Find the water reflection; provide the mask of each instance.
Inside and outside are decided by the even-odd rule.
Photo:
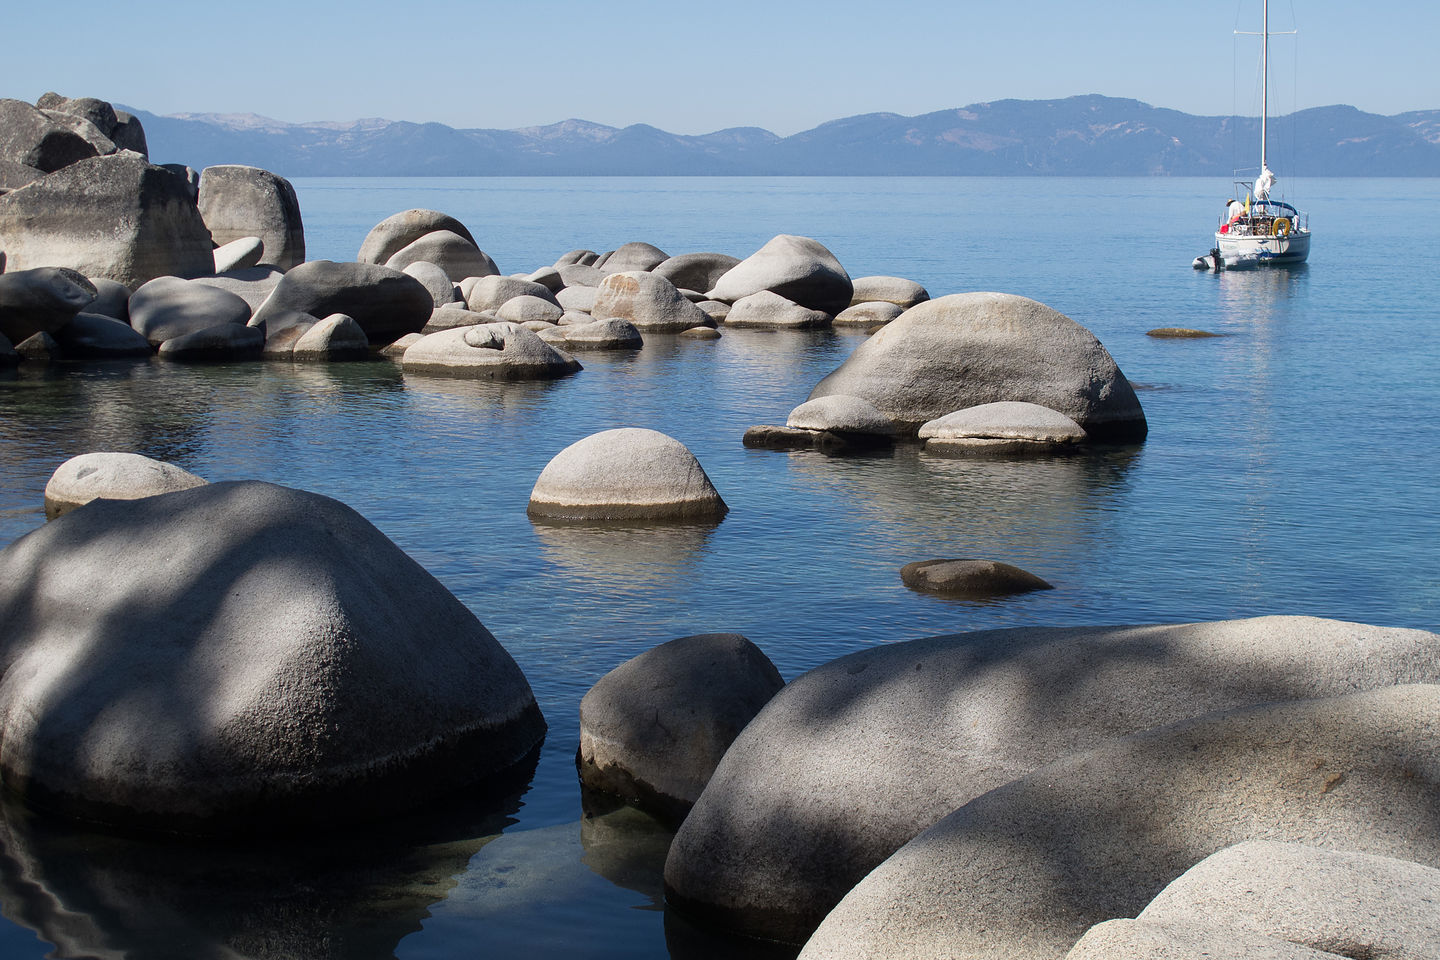
[[[614,594],[645,593],[672,588],[676,584],[697,575],[700,561],[714,529],[714,524],[636,524],[560,523],[537,520],[532,525],[543,558],[573,579],[585,582],[593,588]]]

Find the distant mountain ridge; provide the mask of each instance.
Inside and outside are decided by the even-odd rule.
[[[579,119],[520,129],[456,129],[442,124],[366,119],[343,122],[288,123],[252,114],[185,114],[162,116],[126,107],[141,118],[154,159],[200,167],[223,163],[253,164],[287,176],[910,175],[1230,176],[1236,166],[1253,166],[1259,118],[1204,117],[1156,107],[1137,100],[1090,95],[1054,100],[1000,100],[910,117],[887,112],[840,118],[785,138],[756,127],[731,128],[702,135],[676,135],[642,123],[620,129]],[[1271,119],[1272,148],[1290,176],[1440,176],[1440,110],[1416,111],[1388,117],[1337,104]]]

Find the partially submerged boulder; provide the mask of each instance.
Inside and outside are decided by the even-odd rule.
[[[421,331],[434,309],[433,298],[425,286],[413,277],[388,267],[362,263],[338,263],[322,260],[306,262],[286,272],[252,320],[256,324],[267,321],[275,312],[296,311],[320,317],[338,313],[348,315],[357,322],[372,343],[391,342],[407,333]]]
[[[863,327],[867,329],[888,323],[899,317],[905,310],[892,303],[880,301],[854,304],[837,314],[832,321],[835,326]]]
[[[763,652],[746,638],[736,634],[706,634],[671,640],[623,663],[603,676],[585,695],[580,704],[580,742],[576,760],[585,787],[622,798],[674,823],[683,820],[734,737],[785,684],[779,673]]]
[[[532,490],[528,511],[531,517],[570,520],[651,520],[716,521],[729,510],[696,458],[682,443],[657,431],[638,428],[620,428],[593,434],[566,447],[547,464]]]
[[[306,261],[304,229],[298,199],[290,182],[285,178],[258,167],[226,164],[206,167],[201,171],[198,192],[198,208],[216,244],[221,245],[244,238],[257,237],[262,241],[264,262],[284,272]]]
[[[644,345],[643,337],[633,324],[619,318],[568,324],[562,327],[565,346],[571,349],[606,350],[639,349]]]
[[[901,580],[906,586],[919,591],[954,597],[977,598],[1052,589],[1052,585],[1043,579],[1025,570],[1000,561],[977,559],[933,559],[909,563],[900,569]]]
[[[748,327],[778,329],[808,329],[829,326],[832,320],[831,314],[804,307],[770,291],[761,291],[736,300],[725,317],[725,324],[730,327]]]
[[[851,307],[864,303],[890,303],[904,310],[930,299],[929,293],[921,284],[909,279],[890,276],[869,276],[854,279]]]
[[[675,333],[697,326],[707,326],[713,323],[705,313],[679,293],[678,289],[666,279],[647,272],[631,271],[610,274],[601,284],[596,293],[590,313],[596,320],[625,319],[643,333]]]
[[[187,489],[205,484],[206,480],[177,466],[137,454],[120,452],[93,452],[72,457],[55,470],[45,487],[44,504],[47,520],[52,520],[96,499],[133,500]]]
[[[145,337],[126,323],[103,315],[81,312],[53,335],[66,361],[102,360],[124,358],[149,357],[155,350]]]
[[[574,358],[544,342],[532,331],[513,323],[495,322],[464,326],[427,335],[406,349],[402,362],[406,373],[505,380],[538,380],[559,378],[579,371],[582,367]]]
[[[74,816],[123,826],[208,833],[312,829],[395,812],[461,790],[483,788],[535,750],[545,726],[524,675],[480,622],[437,581],[353,510],[329,498],[263,483],[215,483],[144,500],[93,502],[21,538],[0,553],[0,769],[10,790],[46,815]]]
[[[14,343],[20,343],[39,332],[56,333],[97,298],[97,289],[87,278],[73,270],[57,267],[39,267],[31,269],[0,273],[0,333]]]
[[[266,343],[265,328],[231,323],[223,323],[171,338],[160,344],[156,354],[162,359],[183,362],[227,362],[260,359]]]
[[[142,285],[129,297],[129,324],[151,343],[158,346],[172,339],[225,324],[245,326],[251,318],[251,307],[240,296],[212,285],[167,276],[157,278]]]
[[[1088,439],[1087,433],[1072,419],[1064,414],[1038,404],[1013,401],[999,401],[959,410],[923,424],[917,434],[929,452],[956,454],[1042,454],[1074,449]]]
[[[1097,442],[1139,442],[1146,434],[1145,416],[1130,384],[1101,343],[1081,325],[1037,301],[1001,293],[967,293],[938,298],[913,307],[860,345],[846,362],[818,383],[810,398],[840,393],[862,396],[908,430],[955,411],[997,401],[1026,401],[1056,410],[1074,420]]]
[[[723,274],[708,292],[706,297],[731,303],[763,290],[770,291],[805,307],[833,315],[850,305],[853,292],[853,282],[833,254],[819,242],[807,237],[779,235],[766,243],[761,249]]]
[[[364,332],[354,319],[342,314],[333,314],[318,321],[295,340],[291,354],[293,360],[341,361],[366,359],[369,354],[369,342]]]

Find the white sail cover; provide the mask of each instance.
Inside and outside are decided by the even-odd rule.
[[[1257,201],[1267,200],[1270,192],[1276,182],[1276,177],[1266,165],[1262,170],[1254,185],[1254,196]]]

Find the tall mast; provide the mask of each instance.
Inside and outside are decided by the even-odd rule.
[[[1262,38],[1262,106],[1261,129],[1261,171],[1267,168],[1267,130],[1268,108],[1268,0],[1264,0],[1263,5]]]

